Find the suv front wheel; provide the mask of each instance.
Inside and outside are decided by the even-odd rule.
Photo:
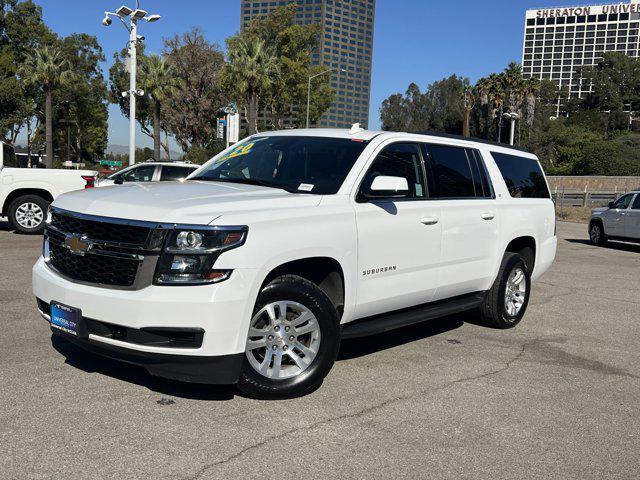
[[[487,294],[480,308],[481,317],[484,324],[491,327],[503,329],[512,328],[520,322],[525,313],[529,300],[531,284],[529,269],[523,257],[516,253],[508,252],[504,255],[498,275],[492,287]]]
[[[340,338],[339,319],[335,308],[326,294],[314,284],[301,277],[293,275],[286,275],[275,278],[263,289],[258,297],[249,327],[244,362],[238,384],[239,389],[251,397],[262,399],[277,399],[294,397],[306,394],[319,386],[333,365],[338,352]]]
[[[593,221],[589,228],[589,234],[590,240],[592,244],[601,246],[605,244],[607,240],[604,231],[601,221]]]

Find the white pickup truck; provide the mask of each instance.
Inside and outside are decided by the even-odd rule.
[[[342,339],[370,335],[465,310],[477,309],[477,319],[495,328],[511,328],[520,322],[528,305],[532,281],[544,273],[554,261],[556,246],[554,206],[541,165],[533,154],[503,146],[444,136],[353,130],[310,129],[260,133],[219,154],[182,182],[133,183],[64,194],[51,205],[42,253],[33,270],[33,289],[41,315],[49,322],[53,332],[89,350],[145,367],[152,374],[183,380],[207,383],[236,383],[246,394],[261,398],[281,398],[304,394],[317,387],[332,367]]]
[[[6,216],[12,228],[19,232],[27,234],[38,234],[43,232],[47,208],[52,201],[60,194],[80,189],[93,187],[97,173],[96,171],[29,168],[20,168],[12,146],[0,141],[0,217]]]

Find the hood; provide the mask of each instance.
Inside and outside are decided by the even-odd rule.
[[[595,208],[591,210],[591,213],[594,214],[599,214],[605,211],[609,210],[609,208],[607,207],[602,207],[598,208]]]
[[[260,210],[298,207],[301,208],[319,205],[321,195],[296,194],[273,188],[251,185],[201,181],[188,181],[186,182],[161,182],[133,183],[74,191],[60,196],[54,201],[53,206],[75,212],[110,217],[159,222],[207,225],[223,214]]]

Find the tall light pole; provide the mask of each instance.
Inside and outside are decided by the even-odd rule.
[[[330,72],[334,72],[335,68],[329,68],[329,69],[308,77],[308,89],[307,96],[306,119],[306,128],[309,128],[310,101],[311,87],[311,81],[312,79]],[[341,68],[340,71],[345,73],[345,69]]]
[[[520,118],[519,114],[515,112],[509,112],[503,114],[504,117],[510,119],[511,124],[510,127],[510,145],[514,145],[514,141],[515,125],[516,120]]]
[[[129,90],[122,93],[123,97],[130,97],[129,113],[130,117],[129,142],[129,165],[135,164],[135,152],[136,148],[135,141],[135,126],[136,96],[144,95],[144,91],[136,88],[137,59],[136,54],[137,41],[143,39],[137,35],[137,21],[142,20],[152,23],[160,19],[160,15],[154,14],[148,15],[146,11],[139,8],[139,1],[137,0],[135,10],[123,5],[114,12],[105,11],[105,16],[102,22],[103,26],[109,26],[112,22],[112,17],[117,17],[130,34],[128,45],[130,83]],[[129,17],[129,26],[124,20]]]

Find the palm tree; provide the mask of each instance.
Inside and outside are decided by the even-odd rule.
[[[483,131],[482,135],[484,139],[488,139],[489,135],[489,93],[491,85],[489,79],[485,77],[478,80],[475,86],[475,90],[476,94],[480,99],[481,107],[481,113],[483,120]]]
[[[530,78],[525,81],[524,88],[524,93],[526,101],[526,124],[527,124],[529,133],[533,126],[535,114],[536,99],[539,94],[540,90],[540,81],[535,78]]]
[[[244,97],[245,115],[247,119],[249,135],[257,133],[258,104],[261,95],[267,91],[278,70],[277,58],[274,49],[266,45],[264,41],[258,38],[241,39],[229,50],[228,75],[228,80],[238,95]]]
[[[150,96],[153,104],[153,124],[154,154],[155,160],[160,160],[161,137],[162,126],[161,117],[162,104],[178,93],[182,85],[182,81],[177,76],[174,68],[167,60],[167,59],[156,54],[152,54],[144,59],[141,70],[141,86],[145,92]]]
[[[503,74],[504,85],[509,103],[509,111],[512,113],[516,113],[520,110],[523,101],[525,84],[522,72],[522,66],[516,62],[510,62]]]
[[[462,88],[461,95],[463,115],[463,131],[462,133],[464,137],[470,137],[470,114],[473,107],[473,99],[474,101],[473,88],[465,78]]]
[[[68,74],[69,70],[69,63],[64,59],[60,50],[54,47],[43,46],[34,50],[32,53],[27,56],[25,61],[18,71],[23,82],[28,85],[38,85],[43,88],[45,96],[45,112],[46,168],[53,168],[53,91],[65,78]]]
[[[493,73],[489,75],[487,80],[489,85],[488,88],[488,97],[491,115],[490,114],[491,119],[497,119],[497,140],[500,141],[500,132],[502,125],[502,117],[505,99],[504,78],[504,73],[497,74]]]

